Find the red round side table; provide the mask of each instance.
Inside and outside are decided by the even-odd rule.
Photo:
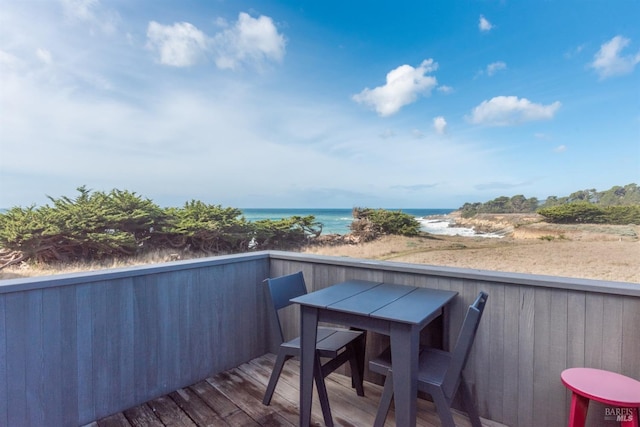
[[[640,381],[612,372],[598,369],[586,368],[572,368],[564,370],[561,374],[562,383],[572,391],[572,396],[568,427],[583,427],[585,424],[589,401],[595,400],[611,407],[606,409],[605,418],[620,421],[622,427],[639,427],[640,387]]]

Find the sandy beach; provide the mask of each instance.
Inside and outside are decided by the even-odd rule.
[[[634,225],[624,226],[590,225],[561,225],[536,222],[515,227],[502,238],[446,236],[411,237],[386,236],[376,241],[354,245],[329,246],[308,248],[305,252],[319,254],[394,261],[477,269],[616,281],[640,283],[640,227]],[[508,224],[499,224],[504,228]]]

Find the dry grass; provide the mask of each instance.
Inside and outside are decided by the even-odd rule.
[[[304,249],[304,253],[371,259],[488,270],[640,283],[640,226],[565,226],[538,224],[532,224],[516,228],[515,236],[500,239],[473,237],[447,236],[424,236],[411,238],[395,236],[386,236],[375,241],[355,245],[315,246]],[[199,256],[191,253],[180,254],[170,251],[159,251],[131,259],[118,259],[101,262],[48,265],[21,264],[0,271],[0,279],[5,279],[60,274],[165,262]]]
[[[517,239],[506,237],[502,239],[476,238],[453,236],[433,238],[410,238],[394,236],[388,236],[376,241],[352,246],[321,247],[309,248],[306,253],[341,256],[476,269],[592,279],[640,283],[640,242],[636,239],[608,239],[600,240],[588,239],[572,240],[568,238],[532,239]]]
[[[63,262],[47,264],[33,263],[24,263],[8,267],[0,271],[0,280],[4,279],[8,279],[43,276],[72,273],[127,267],[131,266],[161,263],[183,259],[195,258],[207,256],[206,254],[175,252],[170,250],[159,250],[128,258],[117,258],[88,262]]]

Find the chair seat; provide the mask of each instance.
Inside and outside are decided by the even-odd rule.
[[[341,349],[345,347],[350,343],[361,336],[363,332],[338,328],[322,327],[318,327],[317,333],[316,348],[322,357],[335,357],[335,354]],[[281,345],[293,351],[300,349],[300,337],[295,338]]]

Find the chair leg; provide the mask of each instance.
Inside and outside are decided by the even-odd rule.
[[[570,409],[569,416],[569,420],[568,427],[585,427],[586,420],[590,399],[584,396],[578,394],[572,391],[572,396]]]
[[[362,332],[362,334],[359,339],[355,340],[352,344],[353,348],[354,348],[356,360],[358,364],[360,377],[362,380],[364,377],[366,348],[367,331],[362,329],[358,328],[351,327],[350,330],[356,330]],[[352,375],[352,388],[356,388],[356,383]],[[364,396],[364,389],[362,395],[360,396]]]
[[[443,390],[438,389],[429,394],[432,395],[441,423],[443,427],[455,427],[455,423],[453,417],[450,406],[450,402],[445,397]]]
[[[356,345],[351,345],[351,343],[347,349],[350,355],[349,358],[349,362],[351,371],[352,385],[356,390],[358,396],[364,396],[363,379],[360,367],[360,361],[358,355],[358,350],[356,349]]]
[[[461,379],[459,387],[459,391],[461,394],[462,402],[463,406],[467,413],[469,417],[472,427],[482,427],[478,411],[474,403],[473,397],[471,393],[467,383],[463,375],[461,375]]]
[[[326,427],[333,427],[332,415],[331,414],[327,391],[322,372],[322,364],[320,358],[316,353],[315,359],[314,374],[314,378],[316,383],[316,387],[318,391],[318,395],[322,410],[324,420]]]
[[[389,371],[386,378],[383,390],[379,404],[378,409],[374,423],[374,427],[383,427],[388,414],[393,396],[393,380],[392,373],[393,372]]]
[[[263,405],[270,405],[271,400],[276,386],[281,373],[285,362],[292,357],[287,355],[280,351],[277,356],[276,361],[269,380],[268,386],[263,399]]]

